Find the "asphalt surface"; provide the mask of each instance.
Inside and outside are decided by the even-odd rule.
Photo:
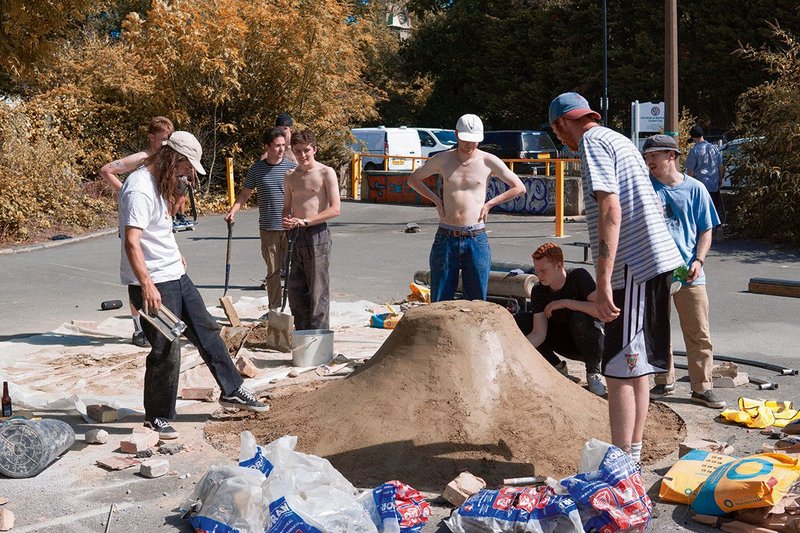
[[[110,530],[191,530],[177,516],[177,504],[190,494],[192,486],[209,465],[225,458],[202,441],[201,427],[214,407],[201,403],[195,412],[179,415],[178,428],[196,449],[191,453],[173,457],[175,475],[148,481],[126,471],[107,473],[86,462],[82,440],[58,463],[69,468],[51,468],[29,480],[2,480],[0,495],[8,498],[18,520],[14,531],[102,531],[110,503],[118,503]],[[0,340],[26,341],[24,337],[48,331],[71,319],[100,321],[110,316],[127,316],[127,310],[101,311],[101,301],[126,298],[126,290],[119,282],[120,243],[115,230],[78,242],[63,242],[0,252]],[[714,244],[706,262],[712,338],[717,354],[748,358],[798,368],[798,358],[800,299],[752,294],[746,291],[750,277],[800,280],[800,252],[762,243],[729,239]],[[368,300],[380,303],[405,299],[414,271],[427,269],[428,254],[437,222],[434,208],[344,202],[341,216],[331,223],[334,250],[331,263],[332,299],[345,301]],[[588,240],[585,225],[581,220],[566,223],[567,238],[555,239],[553,218],[491,215],[488,224],[494,261],[529,263],[532,250],[551,239],[562,244]],[[227,228],[221,216],[202,217],[196,230],[176,235],[189,266],[189,273],[208,303],[215,302],[223,293]],[[265,274],[259,248],[256,209],[238,213],[234,232],[230,295],[235,299],[241,296],[262,296],[258,282]],[[688,383],[682,378],[675,396],[665,401],[687,420],[690,436],[737,437],[737,456],[758,451],[766,438],[713,420],[716,412],[688,403]],[[800,389],[798,376],[777,376],[771,371],[747,368],[748,373],[779,382],[778,391],[756,391],[751,387],[717,391],[731,404],[741,395],[795,400]],[[688,520],[686,507],[660,504],[653,531],[711,531]],[[658,481],[674,458],[660,462],[646,472],[645,481],[652,494],[657,494]],[[591,264],[583,264],[583,248],[564,246],[568,266],[582,266],[592,271]],[[675,349],[685,348],[675,314],[672,338]],[[440,506],[425,531],[438,531],[437,520],[450,512]],[[420,224],[421,233],[403,233],[408,222]],[[126,419],[117,433],[128,433],[132,422]],[[92,426],[72,422],[79,435]]]

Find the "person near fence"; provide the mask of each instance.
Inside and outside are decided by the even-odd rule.
[[[296,330],[330,329],[330,298],[329,265],[331,250],[331,235],[326,221],[339,216],[341,207],[338,178],[334,169],[316,161],[315,157],[318,149],[315,136],[307,129],[292,134],[291,148],[298,163],[296,168],[287,172],[285,176],[282,227],[289,232],[292,251],[287,276],[288,296]]]
[[[205,175],[201,162],[202,146],[190,132],[179,131],[173,133],[158,151],[143,161],[141,167],[129,175],[120,191],[119,200],[119,226],[122,244],[120,275],[122,283],[127,286],[130,300],[142,313],[154,315],[164,306],[186,324],[184,334],[197,349],[222,391],[219,403],[224,406],[254,411],[266,411],[270,406],[259,401],[243,382],[220,335],[220,328],[208,311],[197,288],[186,273],[185,261],[179,250],[172,230],[169,209],[177,194],[176,184],[179,176],[190,175],[193,169]],[[146,360],[144,387],[145,426],[157,431],[161,439],[174,439],[179,435],[169,422],[175,418],[181,359],[179,345],[170,342],[150,323],[143,321],[142,326],[151,348]]]
[[[486,233],[486,220],[490,209],[525,193],[525,188],[519,178],[496,156],[478,149],[479,142],[483,140],[483,125],[481,119],[473,114],[466,114],[459,118],[456,125],[458,144],[456,149],[438,153],[413,172],[408,180],[408,185],[436,206],[439,218],[439,225],[429,257],[431,276],[431,302],[454,299],[461,273],[463,298],[486,300],[491,262],[491,251]],[[487,201],[487,184],[492,175],[507,185],[508,189]],[[423,180],[438,175],[442,180],[441,197],[427,186]]]
[[[564,375],[568,377],[566,361],[560,359],[559,355],[569,359],[582,361],[585,365],[588,389],[599,397],[607,393],[600,372],[604,341],[603,325],[596,316],[597,309],[594,303],[596,295],[596,285],[590,273],[583,268],[565,269],[563,251],[557,244],[550,242],[540,246],[532,254],[535,271],[539,281],[531,290],[531,312],[516,313],[515,319],[522,332],[542,356]]]
[[[630,454],[635,463],[640,463],[642,440],[649,405],[649,375],[666,371],[669,359],[670,335],[670,310],[669,293],[673,271],[684,262],[663,220],[658,199],[650,181],[648,169],[641,155],[630,139],[598,123],[600,116],[579,93],[567,92],[554,98],[549,107],[549,120],[557,137],[570,148],[580,153],[587,224],[595,266],[597,290],[595,301],[597,317],[605,323],[605,341],[601,369],[607,383],[612,443]]]
[[[650,170],[652,183],[662,205],[665,222],[689,270],[686,279],[672,296],[678,315],[686,347],[692,401],[711,408],[720,409],[727,405],[714,393],[712,381],[713,351],[709,323],[709,305],[704,267],[704,263],[711,246],[713,227],[720,222],[709,194],[701,182],[677,170],[677,158],[681,154],[675,138],[664,135],[654,135],[646,140],[643,147],[643,156]],[[650,397],[655,399],[674,394],[675,384],[674,365],[671,352],[667,373],[655,374],[655,385],[650,392]]]
[[[287,249],[286,231],[281,227],[284,202],[284,181],[286,173],[298,165],[285,157],[287,145],[283,130],[276,127],[269,130],[264,139],[265,151],[261,158],[249,168],[242,189],[224,219],[233,223],[236,214],[247,202],[253,192],[257,191],[259,215],[259,230],[262,256],[266,265],[266,276],[261,287],[267,290],[269,310],[277,310],[281,304],[280,272]]]
[[[167,117],[157,116],[151,119],[148,128],[148,144],[146,149],[113,161],[102,166],[99,171],[100,176],[118,193],[122,187],[122,182],[118,176],[128,174],[138,168],[144,160],[159,150],[164,142],[174,130],[173,124]],[[130,302],[130,308],[134,329],[131,340],[132,344],[145,348],[150,346],[142,329],[140,317],[137,309]]]

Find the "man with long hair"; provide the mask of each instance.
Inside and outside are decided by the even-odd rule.
[[[155,116],[150,121],[148,129],[148,145],[146,149],[108,163],[99,170],[100,176],[118,193],[122,187],[122,182],[118,176],[124,174],[128,174],[138,168],[144,160],[157,152],[161,147],[163,143],[174,131],[173,123],[167,118],[162,116]],[[132,319],[134,324],[134,332],[131,339],[133,344],[140,347],[149,347],[149,343],[143,332],[139,313],[131,302],[130,306]]]
[[[220,405],[253,411],[267,411],[269,406],[261,402],[245,387],[219,334],[219,328],[208,312],[200,294],[185,271],[185,262],[178,248],[173,234],[169,207],[176,199],[179,176],[191,175],[192,170],[206,174],[201,164],[202,146],[191,133],[179,131],[172,134],[161,149],[143,161],[142,166],[128,176],[120,192],[119,203],[119,226],[122,237],[121,282],[127,286],[131,302],[144,313],[155,315],[164,305],[187,325],[184,334],[196,347],[221,389]],[[174,439],[179,435],[169,422],[177,415],[175,410],[180,370],[180,352],[149,323],[142,323],[144,332],[152,348],[147,357],[144,388],[145,426],[157,431],[161,439]]]

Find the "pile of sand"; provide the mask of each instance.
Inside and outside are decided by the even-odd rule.
[[[399,479],[419,489],[437,490],[465,469],[495,485],[504,477],[520,477],[535,474],[561,477],[575,473],[583,445],[590,437],[610,441],[607,403],[558,373],[540,356],[519,331],[509,312],[493,303],[454,301],[409,310],[370,362],[348,378],[325,385],[304,394],[293,394],[275,398],[268,413],[250,418],[209,423],[206,430],[211,441],[233,453],[241,430],[250,429],[262,444],[288,433],[299,436],[298,450],[325,457],[357,486],[372,486],[390,479]],[[678,416],[665,409],[651,410],[645,447],[657,442],[664,455],[675,449],[683,426]]]

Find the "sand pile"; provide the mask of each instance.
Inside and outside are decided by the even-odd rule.
[[[345,380],[332,382],[309,392],[274,398],[270,412],[250,419],[209,423],[207,431],[212,442],[233,448],[238,444],[238,431],[250,429],[262,444],[285,434],[299,435],[299,450],[326,457],[356,486],[369,486],[397,478],[419,489],[437,490],[464,469],[495,483],[504,478],[534,474],[559,477],[575,473],[584,442],[592,437],[610,440],[607,403],[558,373],[530,346],[507,311],[493,303],[456,301],[440,303],[409,310],[369,363]],[[649,438],[664,447],[664,455],[675,449],[681,422],[671,411],[655,410],[648,421]]]

